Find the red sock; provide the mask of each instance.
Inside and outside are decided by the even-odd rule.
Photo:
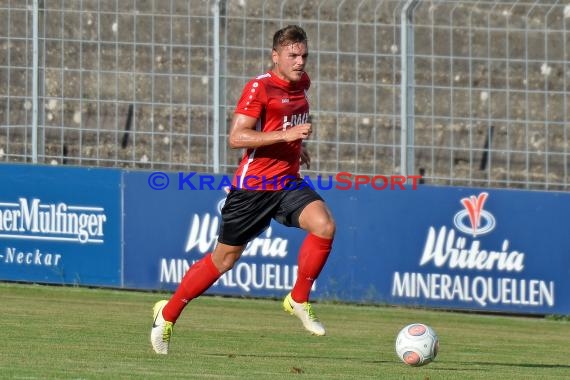
[[[333,240],[319,237],[312,234],[308,234],[301,246],[298,259],[298,268],[297,279],[291,293],[292,300],[301,303],[309,301],[309,295],[312,285],[319,275],[326,262],[332,247]]]
[[[175,323],[178,318],[189,301],[199,296],[209,288],[221,275],[219,271],[215,266],[211,257],[211,253],[209,253],[189,268],[177,289],[167,304],[163,309],[162,313],[165,320]]]

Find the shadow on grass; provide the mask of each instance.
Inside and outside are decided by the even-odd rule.
[[[474,366],[515,367],[523,368],[546,369],[570,369],[570,365],[562,364],[519,363],[489,362],[457,362],[441,361],[441,363],[447,365],[443,368],[439,368],[437,366],[430,366],[430,369],[435,370],[440,370],[449,371],[454,369],[448,366],[453,363],[460,365],[456,370],[465,371],[473,370],[480,371],[480,368],[469,368]],[[235,358],[239,357],[262,358],[277,358],[292,359],[299,358],[299,355],[276,354],[267,353],[262,355],[258,354],[240,354],[230,353],[226,354],[214,353],[205,353],[206,356],[223,357]],[[359,361],[363,363],[372,364],[392,364],[398,361],[396,360],[363,360],[358,357],[317,356],[303,356],[302,359],[312,359],[321,360],[325,359],[334,360]]]
[[[295,359],[315,359],[320,360],[324,359],[335,360],[358,361],[365,363],[379,364],[380,363],[393,363],[398,360],[363,360],[358,357],[349,357],[327,356],[316,356],[294,355],[265,353],[263,354],[241,354],[229,353],[225,354],[217,353],[203,353],[207,356],[236,358],[240,357],[261,358],[272,358]]]
[[[562,364],[551,364],[529,363],[516,363],[494,362],[458,362],[440,361],[446,365],[455,364],[459,366],[456,370],[466,371],[473,370],[480,371],[482,368],[468,368],[471,367],[477,366],[486,367],[503,367],[522,368],[545,369],[570,369],[570,365]],[[447,371],[454,369],[446,366],[445,368],[436,368]]]
[[[550,369],[561,368],[570,369],[570,365],[560,364],[550,364],[528,363],[508,363],[500,362],[502,363],[494,362],[471,362],[462,364],[467,365],[469,364],[471,365],[494,366],[516,367],[529,368],[541,368]]]

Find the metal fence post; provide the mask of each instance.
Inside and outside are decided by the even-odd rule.
[[[220,173],[220,90],[220,10],[220,0],[216,0],[213,9],[214,16],[213,39],[214,76],[213,81],[214,82],[213,95],[213,149],[212,153],[213,157],[213,173]]]
[[[414,142],[414,93],[412,88],[414,79],[414,42],[412,13],[419,0],[407,0],[401,11],[401,84],[401,111],[401,153],[400,171],[402,175],[406,176],[414,172],[414,150],[413,146]]]
[[[38,95],[38,76],[39,48],[38,33],[39,7],[38,0],[33,0],[32,19],[32,47],[32,111],[32,163],[38,163],[38,104],[39,100]]]

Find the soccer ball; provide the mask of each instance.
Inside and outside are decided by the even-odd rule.
[[[421,323],[414,323],[404,327],[399,333],[397,337],[395,347],[398,357],[406,364],[413,366],[420,366],[425,365],[434,360],[437,355],[439,348],[439,340],[437,335],[431,327]]]

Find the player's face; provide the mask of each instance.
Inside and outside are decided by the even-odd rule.
[[[306,43],[296,43],[284,46],[280,46],[277,50],[273,50],[272,57],[274,64],[274,68],[273,70],[279,78],[291,82],[296,82],[300,80],[304,70],[308,55],[308,48]]]

